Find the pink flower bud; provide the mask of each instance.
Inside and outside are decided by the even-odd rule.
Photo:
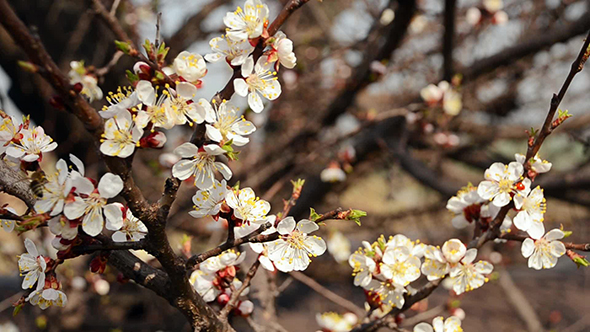
[[[151,148],[158,149],[163,147],[167,140],[166,135],[162,132],[157,131],[151,133],[147,136],[141,139],[140,142],[140,146],[144,148]]]

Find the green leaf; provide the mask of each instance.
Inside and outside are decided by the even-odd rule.
[[[583,256],[578,256],[580,257],[575,257],[572,259],[575,264],[579,267],[584,266],[582,267],[586,267],[590,266],[590,262]]]
[[[129,55],[130,49],[131,51],[131,46],[128,42],[115,40],[114,42],[117,49],[121,51],[127,55]]]
[[[24,306],[24,303],[23,303],[21,304],[20,304],[14,307],[13,313],[13,317],[16,317],[20,312]]]
[[[314,208],[310,208],[310,215],[309,219],[310,221],[314,221],[318,220],[321,216],[320,214],[316,213],[315,209]]]
[[[140,80],[138,75],[134,73],[129,70],[126,70],[126,74],[127,78],[130,82],[132,84],[139,81]]]
[[[360,218],[363,217],[367,216],[367,214],[365,211],[359,210],[351,209],[346,219],[354,221],[357,225],[361,226],[361,223]]]

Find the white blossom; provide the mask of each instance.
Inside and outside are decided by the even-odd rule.
[[[532,191],[528,188],[520,194],[514,195],[514,200],[515,208],[519,210],[513,220],[515,227],[523,231],[526,231],[532,238],[537,239],[541,238],[545,232],[545,229],[543,224],[544,214],[546,211],[546,201],[544,197],[543,190],[538,186]]]
[[[75,238],[78,234],[78,223],[72,223],[66,218],[62,216],[57,216],[49,220],[48,225],[51,233],[67,240],[71,240]]]
[[[209,44],[214,53],[206,54],[204,58],[210,62],[216,62],[224,58],[233,66],[238,66],[243,64],[249,55],[254,50],[254,46],[246,39],[235,41],[232,40],[228,37],[223,35],[220,37],[216,37],[210,40]]]
[[[559,257],[563,256],[566,252],[565,245],[559,240],[564,238],[564,233],[558,229],[553,229],[539,239],[535,240],[528,238],[523,241],[521,251],[524,257],[528,259],[528,267],[536,270],[553,268],[556,264]]]
[[[358,321],[358,317],[352,313],[347,313],[340,315],[334,312],[327,312],[322,314],[318,313],[316,315],[316,321],[322,330],[333,332],[347,332],[351,330]]]
[[[540,158],[537,153],[532,159],[531,164],[531,170],[537,173],[544,173],[549,172],[552,166],[552,163],[549,162]],[[526,155],[516,153],[515,156],[516,161],[524,165],[526,161]]]
[[[455,316],[448,317],[446,320],[441,316],[434,318],[432,325],[423,322],[418,324],[414,327],[413,332],[463,332],[461,325],[461,319]]]
[[[106,228],[109,230],[115,231],[112,236],[113,241],[117,242],[138,241],[144,238],[148,232],[147,228],[142,221],[137,218],[133,215],[131,210],[127,208],[125,211],[123,205],[119,203],[113,203],[104,207],[104,214],[106,218]]]
[[[215,177],[214,172],[216,170],[220,172],[227,181],[232,177],[232,172],[226,165],[221,162],[215,161],[215,156],[224,154],[226,152],[219,145],[213,144],[206,145],[201,149],[189,142],[187,142],[175,148],[174,153],[183,158],[172,167],[172,173],[174,177],[181,180],[185,180],[194,175],[194,183],[199,189],[204,190],[210,189],[214,184]]]
[[[193,204],[193,210],[188,213],[195,218],[202,218],[209,215],[213,216],[218,214],[221,206],[228,192],[227,185],[225,180],[219,181],[215,180],[213,185],[210,189],[204,190],[198,190],[192,198]]]
[[[477,255],[477,249],[470,249],[467,250],[463,259],[456,266],[451,269],[449,276],[453,285],[453,289],[457,295],[476,289],[482,286],[487,280],[484,276],[491,273],[493,269],[493,265],[484,261],[479,261],[473,265],[473,262]]]
[[[270,62],[274,62],[278,60],[278,63],[290,69],[294,68],[297,60],[294,52],[293,51],[293,42],[287,38],[286,34],[280,31],[278,31],[273,38],[272,49],[269,59]],[[276,68],[278,69],[278,65]]]
[[[243,136],[252,134],[257,129],[252,122],[248,121],[243,116],[238,116],[238,109],[232,104],[229,102],[223,101],[215,109],[215,120],[212,125],[206,124],[206,136],[213,141],[218,142],[226,142],[232,139],[233,145],[242,146],[249,142],[249,138]],[[212,106],[208,104],[202,105],[207,108]],[[212,105],[216,106],[218,104],[214,101]]]
[[[0,125],[0,153],[5,153],[6,149],[10,144],[13,139],[17,137],[17,135],[20,131],[23,125],[15,126],[15,119],[9,116],[2,118]]]
[[[16,224],[15,220],[9,219],[0,219],[0,226],[4,231],[8,232],[12,232],[14,229],[16,225]],[[5,207],[6,210],[16,215],[17,215],[16,211],[11,207]]]
[[[267,5],[262,3],[260,0],[246,0],[243,11],[241,7],[238,7],[236,11],[226,13],[223,20],[225,25],[227,26],[226,33],[229,38],[234,41],[239,41],[247,39],[253,39],[262,35],[265,22],[268,21],[269,10]]]
[[[267,56],[263,56],[259,58],[255,65],[252,57],[250,55],[241,67],[242,78],[235,79],[234,84],[235,92],[242,97],[248,97],[248,103],[250,107],[254,112],[259,113],[263,110],[264,106],[259,94],[269,100],[275,100],[281,93],[281,87],[271,62],[269,62]]]
[[[40,125],[32,129],[23,129],[19,132],[22,136],[18,143],[13,140],[6,150],[6,155],[28,162],[33,162],[38,160],[42,157],[42,153],[46,153],[52,151],[57,147],[57,143],[53,142],[52,138],[45,134],[44,130]]]
[[[263,224],[267,222],[266,216],[270,210],[271,206],[267,201],[259,199],[251,188],[241,188],[238,192],[230,191],[226,194],[226,202],[233,210],[233,215],[238,219],[247,222],[258,224]]]
[[[517,162],[511,162],[509,165],[505,165],[499,162],[495,162],[485,172],[485,180],[479,184],[477,192],[482,198],[492,200],[493,204],[499,207],[502,207],[508,204],[512,198],[512,195],[526,189],[527,181],[520,182],[524,171],[523,165]],[[530,179],[528,183],[530,186]]]
[[[421,263],[419,258],[411,255],[410,249],[406,246],[388,246],[383,253],[382,262],[380,266],[380,274],[387,279],[394,283],[402,286],[402,287],[407,285],[411,282],[416,280],[421,276],[420,267]]]
[[[71,181],[67,164],[62,158],[56,164],[56,168],[57,172],[56,176],[48,176],[47,178],[48,182],[43,185],[43,196],[36,201],[34,207],[38,214],[50,213],[50,216],[55,216],[62,213],[66,197],[68,196],[72,188]]]
[[[111,118],[122,111],[125,111],[134,107],[141,103],[141,102],[136,91],[134,91],[128,87],[117,87],[117,93],[109,92],[106,98],[110,106],[105,105],[99,113],[100,116],[106,119],[110,119]]]
[[[29,302],[33,305],[37,305],[43,310],[44,310],[53,305],[64,307],[67,303],[67,298],[66,294],[59,290],[48,288],[50,289],[38,290],[31,293],[25,300]]]
[[[213,274],[229,266],[235,266],[239,264],[244,261],[245,257],[245,253],[238,252],[232,249],[223,252],[217,256],[211,257],[201,263],[199,268],[204,272],[209,274]]]
[[[123,188],[123,181],[119,176],[111,173],[107,173],[100,179],[97,190],[91,181],[85,177],[77,176],[72,179],[72,185],[76,188],[75,193],[84,197],[76,196],[73,201],[66,203],[64,210],[64,214],[69,220],[74,220],[83,216],[82,223],[83,230],[90,236],[96,236],[102,231],[104,224],[103,210],[107,205],[107,199],[117,196]]]
[[[219,289],[215,287],[213,283],[216,278],[215,274],[210,274],[205,272],[201,270],[195,270],[191,275],[189,280],[198,294],[202,297],[205,302],[210,302],[214,301],[221,292]]]
[[[455,228],[460,229],[467,227],[471,223],[480,216],[481,203],[485,201],[477,192],[477,187],[469,185],[457,193],[457,195],[450,198],[447,203],[446,208],[451,211],[454,215],[452,220],[452,224]]]
[[[150,81],[142,80],[136,84],[136,92],[139,99],[146,108],[146,111],[141,108],[137,111],[137,115],[133,120],[138,128],[143,129],[151,122],[152,124],[152,132],[155,128],[162,127],[160,128],[170,129],[175,125],[170,109],[163,106],[164,103],[167,99],[168,93],[162,93],[159,97]]]
[[[183,51],[174,59],[173,64],[173,68],[176,74],[184,79],[189,82],[193,83],[204,77],[207,73],[206,64],[202,56],[198,54],[193,54],[187,51]]]
[[[372,279],[368,285],[364,287],[367,290],[378,295],[380,302],[384,305],[388,307],[396,307],[401,309],[405,302],[404,293],[408,292],[402,285],[394,283],[388,280],[387,281],[383,281]]]
[[[346,262],[351,254],[351,244],[349,239],[345,235],[338,231],[332,231],[328,236],[327,243],[327,247],[329,252],[334,258],[338,263]]]
[[[23,241],[27,252],[19,256],[18,264],[20,275],[24,277],[22,284],[22,289],[27,289],[32,288],[37,281],[37,290],[42,289],[45,285],[45,276],[46,262],[44,257],[40,255],[33,241],[27,238]]]
[[[348,261],[350,266],[353,268],[354,284],[356,286],[365,287],[371,282],[373,274],[376,269],[376,264],[374,259],[368,256],[360,250],[359,250],[350,256]]]
[[[70,80],[70,84],[73,85],[78,83],[82,84],[83,88],[81,92],[84,95],[88,97],[90,103],[95,100],[99,100],[103,98],[103,93],[99,86],[96,78],[92,75],[87,74],[86,70],[82,61],[71,61],[70,64],[71,69],[68,74]]]
[[[411,256],[419,257],[419,258],[423,257],[424,253],[425,245],[417,242],[420,241],[412,241],[404,235],[400,234],[396,234],[395,236],[389,238],[385,245],[387,248],[392,247],[396,247],[403,246],[408,248]]]
[[[304,219],[296,223],[293,217],[286,217],[280,221],[277,226],[277,230],[280,236],[278,240],[268,243],[268,255],[271,260],[279,271],[285,272],[296,271],[302,271],[306,269],[311,261],[310,257],[316,257],[323,254],[326,250],[326,245],[323,239],[314,235],[310,237],[308,234],[318,230],[319,226],[314,222]]]
[[[206,119],[206,115],[195,103],[191,102],[196,95],[197,89],[194,84],[185,82],[177,82],[175,90],[171,89],[165,90],[164,93],[169,97],[164,101],[163,105],[166,110],[166,113],[172,117],[172,122],[177,125],[183,125],[188,122],[191,126],[195,123],[200,124]]]
[[[127,158],[134,152],[143,134],[143,130],[137,126],[135,124],[130,113],[126,110],[121,110],[120,112],[114,115],[105,122],[105,130],[103,134],[103,139],[101,139],[100,151],[104,154],[110,156],[116,156],[122,158]]]

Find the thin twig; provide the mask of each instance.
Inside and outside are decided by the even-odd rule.
[[[308,276],[300,272],[294,271],[290,273],[291,277],[306,285],[315,291],[320,295],[349,311],[353,312],[355,314],[359,317],[361,317],[365,314],[365,310],[357,306],[352,302],[346,299],[331,291],[314,280]]]
[[[221,310],[220,315],[222,318],[226,318],[229,314],[235,307],[240,296],[245,289],[248,288],[252,279],[256,273],[260,265],[260,261],[257,259],[250,268],[247,274],[242,282],[242,286],[238,289],[232,292],[230,299],[224,308]]]

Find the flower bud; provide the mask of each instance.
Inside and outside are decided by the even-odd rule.
[[[167,140],[166,135],[162,132],[156,131],[145,137],[140,139],[140,146],[144,148],[151,148],[158,149],[163,147]]]

